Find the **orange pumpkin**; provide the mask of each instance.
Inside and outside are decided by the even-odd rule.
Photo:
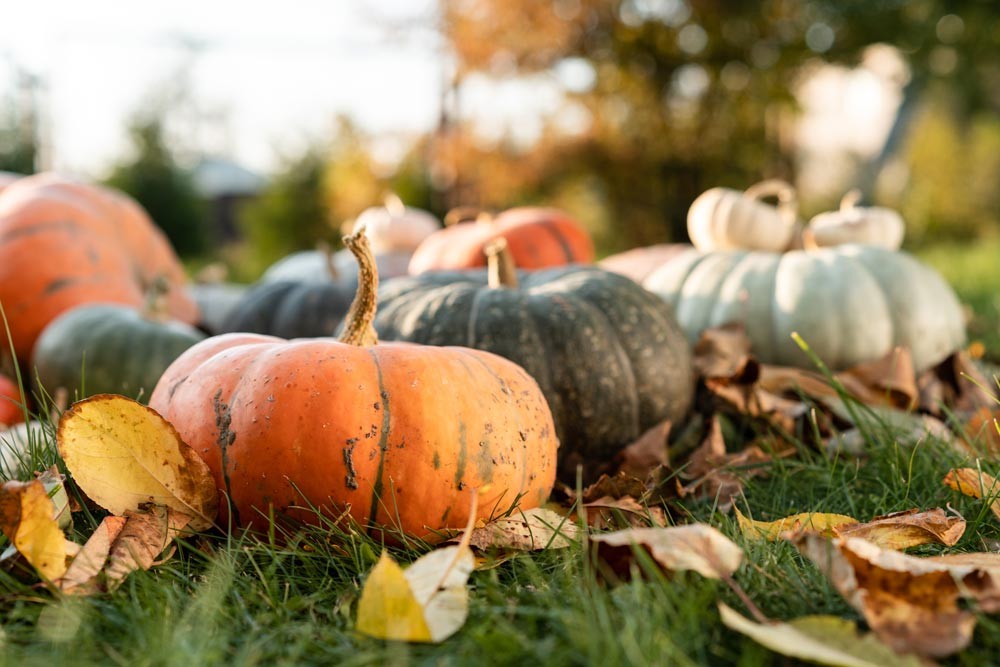
[[[557,209],[526,207],[507,210],[496,217],[481,216],[474,221],[452,224],[426,238],[416,249],[409,265],[409,274],[415,275],[430,271],[473,268],[486,265],[485,248],[496,239],[504,237],[515,264],[521,269],[537,269],[574,263],[590,263],[595,259],[593,242],[585,229],[565,213]]]
[[[469,514],[468,489],[479,488],[482,519],[519,501],[523,509],[544,503],[554,481],[558,445],[551,414],[537,383],[522,368],[496,355],[463,348],[374,343],[373,319],[377,278],[370,253],[359,255],[362,278],[342,339],[301,339],[290,341],[256,334],[230,334],[209,339],[190,348],[164,373],[149,403],[176,427],[182,438],[204,458],[231,507],[234,523],[263,528],[271,511],[305,521],[316,521],[316,514],[304,506],[322,507],[333,516],[347,509],[352,519],[372,530],[389,527],[420,538],[433,539],[439,531],[464,526]],[[345,241],[354,249],[368,246],[362,230]]]
[[[141,306],[147,289],[161,279],[168,285],[167,309],[174,318],[190,323],[197,321],[197,308],[183,290],[184,271],[164,235],[133,200],[110,189],[82,183],[54,174],[42,174],[17,180],[0,192],[0,302],[4,309],[18,359],[27,360],[36,339],[47,324],[72,306],[94,302],[109,302]]]
[[[5,375],[0,375],[0,429],[20,423],[24,421],[23,398],[17,384]]]

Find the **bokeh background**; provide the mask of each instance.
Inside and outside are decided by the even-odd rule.
[[[221,2],[151,1],[136,5],[99,1],[50,0],[18,6],[0,25],[0,168],[23,173],[55,168],[108,182],[133,194],[163,228],[194,271],[219,262],[234,280],[253,280],[271,261],[325,239],[337,244],[343,223],[393,190],[409,203],[441,214],[458,204],[497,208],[544,202],[565,208],[591,228],[602,254],[656,242],[684,240],[687,207],[700,192],[718,184],[742,189],[766,177],[784,177],[799,186],[804,217],[834,206],[847,188],[860,187],[866,201],[900,209],[908,224],[907,246],[944,271],[976,313],[971,335],[988,338],[1000,311],[983,272],[998,272],[1000,213],[1000,10],[990,0],[472,0]]]

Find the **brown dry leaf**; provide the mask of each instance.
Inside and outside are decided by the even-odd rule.
[[[643,505],[631,496],[616,498],[609,496],[604,496],[588,503],[583,503],[582,507],[586,513],[586,523],[595,530],[617,529],[647,527],[662,527],[667,525],[667,515],[661,507]]]
[[[92,499],[117,516],[148,503],[167,506],[189,516],[192,530],[203,530],[212,526],[217,512],[218,496],[214,480],[206,464],[180,437],[172,426],[152,409],[122,396],[103,394],[76,402],[60,419],[57,435],[58,449],[76,483]]]
[[[720,616],[724,625],[752,639],[769,649],[784,656],[816,663],[841,667],[920,667],[925,663],[915,656],[902,656],[895,652],[871,634],[861,634],[854,622],[834,616],[807,616],[786,622],[766,624],[756,623],[744,617],[724,604],[719,603]]]
[[[967,438],[975,445],[983,445],[983,451],[976,453],[996,456],[1000,451],[1000,431],[997,420],[1000,416],[1000,410],[993,408],[981,407],[970,417],[964,427],[964,432]]]
[[[950,356],[935,367],[924,372],[917,380],[920,393],[919,403],[922,410],[939,417],[944,416],[946,411],[962,414],[971,414],[981,408],[994,408],[998,405],[996,398],[993,394],[994,382],[984,374],[964,351],[959,351]]]
[[[937,543],[949,546],[955,545],[965,532],[966,522],[960,517],[947,515],[942,508],[923,511],[913,509],[880,516],[866,523],[835,527],[834,531],[838,536],[863,538],[885,549],[901,550],[929,543]]]
[[[471,546],[481,551],[492,550],[527,551],[568,548],[579,539],[579,527],[570,520],[548,509],[542,508],[534,508],[493,520],[473,530],[469,542]]]
[[[636,478],[646,479],[655,469],[669,465],[668,440],[672,426],[672,421],[666,420],[652,427],[642,434],[636,441],[625,447],[618,456],[620,460],[619,473]]]
[[[740,452],[728,453],[725,448],[719,417],[713,417],[704,442],[691,456],[688,465],[680,474],[685,478],[694,480],[685,485],[678,483],[678,494],[682,497],[694,494],[715,499],[721,511],[726,511],[732,507],[735,498],[742,494],[745,479],[767,473],[774,458],[756,445],[750,445]]]
[[[869,405],[887,405],[909,411],[916,407],[919,397],[919,391],[910,351],[904,347],[896,347],[880,359],[857,365],[835,375],[848,393]]]
[[[984,568],[969,560],[950,561],[939,558],[918,558],[893,550],[883,549],[865,539],[849,537],[830,539],[814,533],[805,533],[796,538],[797,547],[818,566],[847,601],[862,614],[869,626],[884,642],[899,652],[916,652],[922,655],[943,657],[964,649],[970,641],[976,621],[975,614],[959,607],[960,597],[972,599],[987,613],[1000,610],[1000,568]]]
[[[969,496],[986,500],[989,508],[999,520],[1000,518],[1000,506],[997,502],[997,497],[1000,492],[1000,486],[997,479],[976,469],[970,468],[962,468],[949,471],[943,479],[943,483],[953,489]]]
[[[591,541],[597,544],[597,555],[618,577],[627,578],[635,559],[635,547],[642,547],[663,570],[670,572],[692,570],[708,578],[728,580],[741,564],[743,552],[738,546],[713,527],[697,523],[677,527],[635,528],[591,536]]]
[[[147,570],[157,562],[157,558],[190,522],[190,517],[165,506],[153,505],[145,505],[138,511],[126,510],[124,514],[125,523],[111,545],[104,573],[105,583],[107,590],[114,590],[131,573],[138,570]]]
[[[743,535],[749,539],[773,541],[783,539],[786,533],[796,533],[807,530],[819,532],[824,535],[833,536],[837,528],[851,524],[858,524],[857,520],[850,516],[828,513],[800,513],[770,522],[752,520],[741,513],[738,508],[734,508],[738,524]]]
[[[112,545],[120,534],[127,521],[125,517],[106,516],[87,542],[71,562],[64,576],[57,583],[59,589],[68,594],[75,595],[90,595],[102,592],[99,576],[108,560]]]
[[[612,476],[604,474],[596,481],[584,489],[580,498],[583,503],[589,503],[601,498],[610,497],[616,499],[628,497],[635,498],[641,498],[648,492],[648,486],[646,482],[624,472],[620,472]]]
[[[29,482],[9,481],[0,486],[0,530],[16,549],[45,581],[54,581],[63,576],[67,567],[67,559],[70,555],[64,533],[58,524],[56,516],[57,510],[49,496],[42,481],[36,479]]]
[[[747,370],[747,366],[751,361],[751,343],[742,324],[732,323],[704,330],[693,348],[694,362],[695,369],[700,376],[708,378],[732,378],[743,375]]]

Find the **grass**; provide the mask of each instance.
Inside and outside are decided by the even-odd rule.
[[[612,588],[596,580],[583,547],[518,556],[496,568],[473,573],[469,620],[459,633],[440,646],[395,644],[368,639],[352,632],[355,607],[363,579],[383,548],[365,535],[334,529],[308,531],[280,545],[248,537],[214,535],[182,542],[174,558],[148,572],[135,573],[113,594],[83,599],[57,598],[0,570],[0,665],[300,665],[652,665],[785,665],[789,662],[720,625],[715,604],[720,600],[745,613],[742,603],[722,583],[687,574],[668,578],[655,573]],[[908,446],[887,428],[874,426],[866,430],[866,458],[831,458],[802,445],[797,456],[776,462],[769,476],[750,480],[738,505],[747,516],[768,520],[803,511],[841,512],[862,519],[909,508],[953,507],[969,521],[965,535],[954,551],[996,550],[1000,540],[1000,525],[982,502],[955,494],[940,483],[948,469],[970,463],[966,457],[934,438]],[[714,525],[745,548],[746,561],[736,578],[765,614],[779,620],[820,613],[859,618],[812,564],[787,543],[748,542],[740,535],[732,516],[719,513],[710,499],[687,502],[675,514]],[[923,257],[943,271],[977,313],[969,330],[993,352],[1000,352],[1000,303],[989,286],[1000,270],[999,242],[967,249],[934,249]],[[1000,618],[980,616],[972,647],[945,664],[991,665],[1000,650]],[[28,468],[39,469],[56,460],[51,440],[35,442]],[[90,534],[98,517],[77,518],[78,539]],[[396,558],[409,562],[420,555],[420,550],[394,550]],[[986,473],[1000,473],[997,461],[980,462]],[[941,552],[944,548],[922,547],[917,553]]]

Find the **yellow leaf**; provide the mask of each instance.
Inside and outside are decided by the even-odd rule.
[[[744,516],[738,509],[734,508],[737,520],[742,533],[747,538],[753,540],[763,539],[770,541],[780,540],[785,532],[797,532],[805,530],[817,531],[829,535],[833,535],[833,530],[839,526],[858,523],[857,519],[844,515],[825,513],[802,513],[769,522],[752,520]]]
[[[940,508],[924,511],[915,509],[898,512],[876,518],[866,523],[846,525],[834,529],[835,535],[864,538],[882,548],[900,550],[930,543],[939,543],[948,546],[954,546],[964,534],[966,523],[961,517],[949,516]]]
[[[472,546],[479,550],[500,549],[518,551],[526,551],[567,548],[578,539],[579,529],[575,523],[549,509],[543,508],[533,508],[522,512],[518,511],[508,516],[492,520],[484,525],[473,530],[470,541]]]
[[[780,655],[821,664],[842,667],[921,667],[921,661],[915,656],[901,656],[869,634],[860,635],[854,622],[834,616],[807,616],[784,623],[766,625],[753,622],[739,614],[721,602],[719,608],[722,623]]]
[[[412,642],[431,642],[431,633],[424,618],[423,609],[415,598],[403,571],[387,552],[383,552],[382,556],[367,578],[359,600],[356,627],[357,631],[376,638]]]
[[[633,558],[635,546],[641,546],[648,551],[656,563],[668,571],[694,570],[706,578],[726,579],[736,571],[742,562],[743,552],[738,546],[714,528],[705,524],[690,524],[682,526],[663,528],[635,528],[591,536],[591,541],[598,544],[598,553],[602,560],[620,575],[626,575]]]
[[[997,479],[987,474],[972,468],[962,468],[949,471],[944,478],[943,483],[955,490],[972,497],[979,498],[986,498],[989,508],[997,518],[1000,518],[1000,507],[997,503],[997,496],[1000,492],[1000,486]]]
[[[66,571],[68,554],[65,537],[54,516],[56,512],[54,505],[41,481],[34,480],[26,483],[13,481],[5,483],[0,489],[0,529],[18,551],[35,569],[44,580],[51,581],[61,578]]]
[[[146,503],[166,506],[191,517],[190,528],[203,531],[212,525],[217,512],[218,496],[215,484],[207,465],[180,437],[174,428],[155,411],[123,396],[103,394],[76,403],[61,417],[57,435],[59,451],[75,481],[88,496],[113,514],[121,515]]]

